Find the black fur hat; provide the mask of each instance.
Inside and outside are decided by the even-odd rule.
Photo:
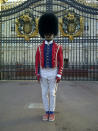
[[[47,34],[54,34],[54,36],[56,36],[58,32],[58,18],[52,13],[47,13],[43,14],[40,18],[38,23],[38,27],[39,33],[42,38],[44,38],[44,35]]]

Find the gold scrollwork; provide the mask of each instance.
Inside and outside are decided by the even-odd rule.
[[[33,15],[25,14],[16,19],[16,32],[18,37],[26,38],[24,39],[27,40],[27,41],[31,39],[30,38],[34,37],[38,35],[38,19],[35,19]]]
[[[75,37],[81,36],[83,32],[83,26],[84,28],[83,23],[83,19],[80,15],[80,18],[74,11],[68,10],[70,11],[66,11],[65,14],[63,18],[59,20],[59,28],[62,35],[62,36],[66,37],[70,37],[68,38],[72,41],[74,38]]]
[[[7,2],[9,0],[0,0],[1,5],[2,4]]]

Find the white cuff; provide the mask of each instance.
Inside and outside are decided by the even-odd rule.
[[[61,78],[61,75],[59,74],[55,75],[60,78]]]

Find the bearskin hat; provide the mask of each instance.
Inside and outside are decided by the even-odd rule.
[[[47,13],[43,14],[40,18],[38,23],[38,27],[39,33],[42,38],[44,38],[44,35],[47,34],[54,34],[54,36],[56,36],[58,32],[58,18],[52,13]]]

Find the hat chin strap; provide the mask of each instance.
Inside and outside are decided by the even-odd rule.
[[[53,38],[47,39],[49,38],[45,38],[46,42],[47,40],[48,42],[53,40]]]
[[[52,39],[50,40],[45,40],[49,42],[52,40]]]

